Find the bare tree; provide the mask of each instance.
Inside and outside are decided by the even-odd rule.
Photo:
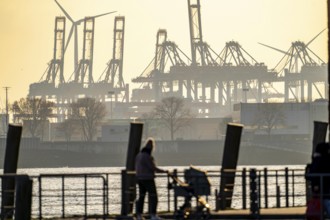
[[[74,120],[70,118],[62,122],[61,122],[57,128],[57,131],[62,132],[64,136],[66,141],[68,142],[71,141],[72,136],[77,129],[77,122]]]
[[[54,107],[54,103],[38,98],[22,98],[18,101],[15,101],[12,106],[11,109],[13,113],[14,117],[14,122],[19,122],[24,123],[24,127],[26,127],[30,133],[31,137],[37,137],[40,132],[43,138],[44,131],[43,127],[47,119],[54,116],[53,113]]]
[[[160,104],[157,105],[154,110],[154,117],[162,120],[164,125],[169,129],[170,133],[171,140],[174,140],[174,134],[180,129],[189,125],[191,121],[192,115],[189,108],[185,108],[184,101],[184,99],[176,97],[168,97],[163,99],[162,99]]]
[[[143,130],[143,137],[146,139],[154,135],[153,131],[154,121],[154,113],[152,112],[150,113],[144,113],[137,119],[140,121],[144,123]]]
[[[71,114],[70,118],[75,120],[79,123],[81,130],[82,128],[83,138],[87,141],[92,141],[94,138],[97,132],[97,128],[101,121],[102,121],[106,114],[106,109],[105,104],[97,101],[95,99],[86,97],[87,98],[78,99],[78,101],[70,105],[71,110]]]
[[[276,127],[285,125],[285,120],[286,118],[283,112],[282,107],[283,105],[279,103],[266,103],[261,106],[256,115],[256,124],[258,127],[258,129],[265,130],[268,135],[269,137],[270,135],[272,130]]]

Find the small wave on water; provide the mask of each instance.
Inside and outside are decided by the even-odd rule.
[[[66,174],[89,173],[119,173],[126,168],[122,167],[80,167],[82,168],[74,167],[61,167],[57,168],[26,168],[18,169],[17,172],[19,174],[25,174],[33,176],[43,174]],[[250,165],[248,166],[238,166],[237,169],[239,170],[245,168],[248,170],[251,168],[262,169],[266,168],[270,170],[275,169],[283,169],[287,167],[290,169],[304,169],[306,165],[289,165],[285,166],[281,165],[271,165],[262,166],[258,165],[254,166]],[[203,166],[193,165],[201,170],[210,171],[219,171],[222,166]],[[163,166],[161,167],[170,171],[176,169],[179,171],[183,171],[185,169],[190,168],[187,166]]]

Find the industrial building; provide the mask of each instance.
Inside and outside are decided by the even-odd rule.
[[[234,120],[244,125],[244,136],[265,136],[269,135],[286,137],[292,140],[296,139],[307,139],[311,140],[313,136],[314,125],[314,121],[326,122],[328,115],[328,101],[315,101],[317,102],[299,103],[239,103],[234,106]]]

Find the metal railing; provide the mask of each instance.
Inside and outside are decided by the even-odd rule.
[[[64,218],[76,216],[84,217],[91,216],[103,217],[120,215],[121,207],[121,197],[122,193],[121,184],[121,172],[114,173],[89,173],[67,174],[43,174],[31,177],[33,181],[32,206],[32,217],[42,219],[59,217]],[[301,169],[265,169],[256,170],[257,200],[258,208],[287,207],[303,206],[306,205],[306,191],[305,170]],[[235,183],[233,193],[231,198],[231,208],[238,209],[251,209],[250,184],[250,168],[246,168],[223,173],[223,175],[235,175]],[[158,174],[156,180],[159,201],[158,206],[158,212],[175,212],[174,204],[175,200],[173,191],[168,188],[171,178],[165,174]],[[217,201],[219,197],[220,178],[221,180],[220,170],[208,170],[207,175],[211,184],[211,194],[205,198],[210,205],[212,210],[215,210]],[[177,172],[178,178],[184,181],[184,175],[182,170]],[[184,198],[178,198],[178,204],[184,201]]]
[[[38,181],[38,202],[39,218],[55,216],[59,215],[63,218],[70,216],[83,216],[87,217],[90,213],[91,215],[98,214],[102,216],[106,216],[109,214],[108,209],[108,175],[106,174],[43,174],[37,177]]]
[[[290,169],[286,168],[282,169],[269,169],[265,168],[261,170],[256,170],[256,178],[255,180],[257,185],[258,205],[259,208],[288,207],[304,206],[306,203],[306,192],[305,169]],[[250,209],[250,204],[251,200],[250,195],[251,190],[249,184],[251,180],[250,173],[250,169],[245,168],[233,171],[233,170],[226,171],[222,174],[227,177],[234,175],[235,177],[235,184],[232,197],[231,198],[231,207],[237,209]],[[216,201],[219,194],[220,179],[221,179],[220,171],[208,171],[208,176],[211,183],[211,188],[214,193],[208,197],[209,202],[213,209],[216,207]]]

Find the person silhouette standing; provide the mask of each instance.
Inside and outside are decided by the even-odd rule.
[[[137,182],[139,189],[139,197],[136,203],[136,214],[137,220],[143,219],[142,216],[145,196],[147,192],[148,194],[149,201],[150,207],[150,212],[151,220],[161,220],[157,215],[157,210],[158,198],[155,181],[155,173],[165,173],[169,172],[158,167],[157,167],[154,159],[152,153],[155,147],[155,142],[153,138],[148,138],[145,145],[137,155],[136,157],[135,164],[136,176]]]

